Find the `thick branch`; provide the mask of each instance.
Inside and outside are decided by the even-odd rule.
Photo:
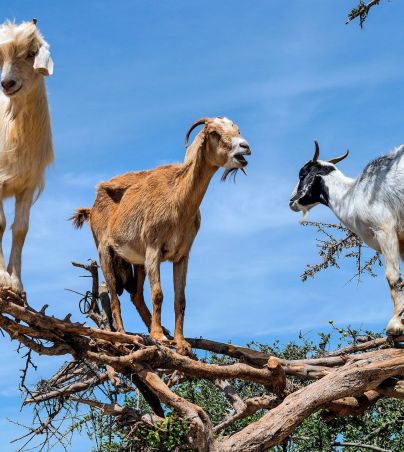
[[[272,410],[258,421],[249,425],[239,432],[217,445],[216,450],[225,452],[238,450],[249,451],[256,451],[271,447],[281,442],[290,435],[295,428],[307,417],[318,409],[334,400],[349,396],[355,393],[361,393],[376,388],[387,378],[404,375],[404,350],[389,349],[368,353],[366,359],[359,359],[354,362],[350,362],[321,379],[302,389],[286,397],[282,404]]]

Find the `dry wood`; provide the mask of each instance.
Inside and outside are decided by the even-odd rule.
[[[11,291],[0,288],[0,327],[11,337],[37,353],[49,355],[71,355],[73,359],[34,391],[28,392],[24,403],[39,406],[53,403],[42,428],[31,429],[28,437],[37,435],[54,428],[52,412],[77,404],[94,408],[128,426],[132,433],[140,423],[146,428],[153,428],[164,415],[161,404],[169,407],[188,423],[189,429],[187,440],[190,447],[200,451],[258,451],[284,442],[302,421],[320,409],[324,418],[361,414],[381,397],[404,398],[404,350],[395,347],[403,338],[357,338],[356,343],[335,352],[309,359],[289,360],[277,358],[249,348],[205,339],[187,339],[193,347],[228,356],[230,363],[225,365],[209,364],[197,358],[180,355],[173,350],[170,342],[159,343],[139,334],[112,332],[108,314],[108,295],[94,283],[85,314],[97,324],[96,329],[71,321],[69,315],[64,321],[46,314],[46,307],[37,312]],[[214,427],[205,410],[175,393],[175,383],[194,378],[211,380],[227,398],[233,410]],[[114,394],[141,391],[155,414],[119,405],[113,397],[106,402],[97,399],[97,391],[103,391],[109,384]],[[268,393],[243,400],[237,393],[232,381],[243,380],[263,385]],[[217,435],[236,421],[262,411],[262,418],[229,437]],[[98,272],[95,262],[88,265],[75,264],[89,271],[98,285]],[[294,377],[298,377],[303,385],[296,384]],[[25,375],[29,366],[27,360]]]
[[[360,2],[357,8],[355,8],[350,12],[348,16],[348,21],[345,23],[347,24],[353,20],[359,17],[361,28],[363,25],[363,23],[366,19],[368,15],[371,8],[379,4],[381,0],[371,0],[367,3]]]

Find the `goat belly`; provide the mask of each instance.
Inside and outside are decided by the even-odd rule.
[[[132,264],[144,264],[145,260],[145,256],[133,247],[127,244],[120,246],[113,246],[114,251],[121,257]]]

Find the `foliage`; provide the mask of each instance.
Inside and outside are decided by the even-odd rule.
[[[326,420],[321,412],[317,412],[305,420],[294,432],[283,445],[274,447],[270,451],[279,452],[328,451],[337,450],[333,443],[343,441],[373,445],[393,451],[404,450],[404,403],[397,399],[383,398],[370,407],[364,416],[360,417],[351,416]],[[97,433],[100,443],[93,452],[154,451],[174,451],[191,450],[183,446],[188,426],[175,416],[169,415],[164,422],[159,423],[155,430],[140,428],[136,433],[137,441],[128,440],[125,431],[121,431],[118,425],[114,424],[112,436],[107,428],[99,429]],[[292,341],[282,345],[278,340],[269,345],[252,341],[247,347],[286,359],[301,359],[321,357],[331,349],[340,348],[364,338],[376,338],[382,335],[372,332],[338,327],[330,320],[330,331],[313,336],[300,333],[297,341]],[[181,382],[172,388],[177,394],[184,397],[198,405],[206,411],[214,424],[218,424],[225,414],[232,412],[232,407],[221,391],[211,382],[207,380],[194,379]],[[265,388],[261,385],[236,379],[232,384],[236,391],[243,399],[266,394]],[[262,410],[230,425],[221,434],[228,435],[238,431],[263,415]],[[234,359],[224,356],[210,353],[203,357],[206,362],[221,364],[231,364]],[[289,384],[295,386],[293,390],[311,383],[292,376]],[[91,413],[100,422],[106,425],[111,422],[108,417],[99,415],[96,410]],[[132,406],[144,402],[140,399],[128,397],[126,403]],[[353,448],[358,451],[363,449]]]
[[[316,264],[307,264],[303,274],[299,277],[305,282],[308,278],[313,278],[321,271],[333,267],[340,269],[339,260],[342,258],[354,261],[355,269],[355,274],[349,281],[356,279],[358,283],[361,282],[362,276],[367,274],[373,277],[377,276],[375,271],[375,267],[382,266],[382,262],[380,258],[380,253],[369,249],[358,236],[340,224],[330,224],[305,221],[301,225],[315,227],[320,237],[316,239],[320,262]]]
[[[190,451],[189,447],[182,446],[185,442],[185,436],[188,430],[188,426],[185,422],[173,415],[167,415],[162,422],[157,422],[154,429],[147,429],[143,426],[139,425],[135,432],[136,440],[132,435],[128,436],[125,431],[121,431],[117,425],[114,431],[102,440],[98,446],[92,450],[99,452],[139,452],[143,451],[172,452],[179,450],[184,451]],[[97,414],[98,420],[102,423],[109,421],[104,417]],[[102,435],[100,430],[97,433],[98,441]]]

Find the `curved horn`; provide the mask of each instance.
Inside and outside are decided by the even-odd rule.
[[[206,123],[208,119],[208,118],[205,117],[200,119],[193,124],[192,125],[188,131],[186,135],[185,141],[185,145],[186,147],[188,146],[188,142],[190,135],[194,129],[198,126]]]
[[[319,145],[317,141],[318,140],[314,140],[315,147],[315,151],[312,161],[315,162],[318,160],[320,152]]]
[[[346,158],[349,154],[349,150],[347,150],[344,154],[340,156],[330,160],[329,159],[329,163],[336,164]]]

